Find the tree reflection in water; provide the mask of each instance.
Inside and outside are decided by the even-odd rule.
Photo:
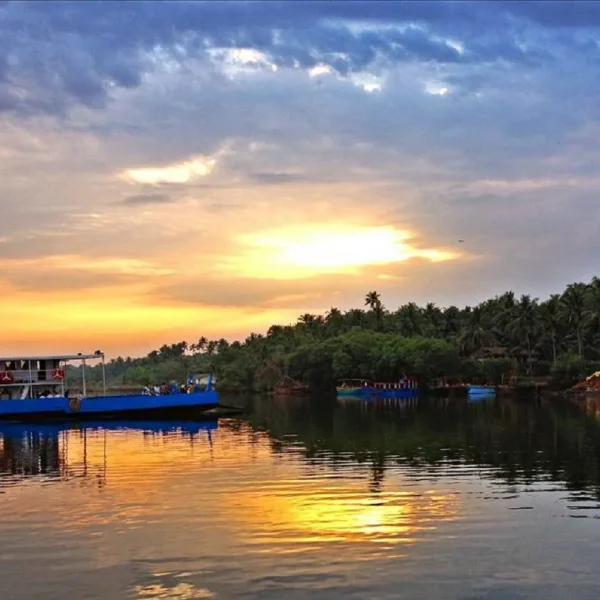
[[[387,468],[397,462],[414,467],[416,475],[452,463],[490,467],[485,476],[501,478],[508,484],[528,484],[538,481],[563,482],[568,490],[588,490],[600,499],[600,398],[578,403],[564,400],[538,402],[533,399],[515,401],[505,398],[470,403],[462,399],[442,399],[396,400],[377,402],[315,398],[309,400],[291,399],[274,399],[257,397],[251,400],[250,422],[255,429],[269,430],[274,453],[301,449],[307,461],[318,464],[325,455],[332,464],[349,460],[369,463],[372,471],[372,484],[374,491],[380,486]]]

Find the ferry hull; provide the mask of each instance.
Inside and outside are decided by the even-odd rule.
[[[23,399],[13,400],[0,400],[0,419],[19,420],[33,420],[45,418],[56,419],[73,419],[142,417],[146,416],[155,418],[203,412],[219,406],[217,391],[205,391],[188,394],[179,394],[152,396],[144,395],[121,395],[84,398],[79,401],[62,397],[56,398]]]
[[[384,389],[365,386],[363,387],[350,388],[348,387],[340,387],[336,388],[337,396],[341,398],[383,399],[390,398],[400,399],[409,398],[414,398],[418,396],[418,390],[413,388],[395,388]]]

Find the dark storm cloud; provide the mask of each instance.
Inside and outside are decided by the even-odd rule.
[[[147,52],[159,48],[181,64],[191,57],[202,57],[210,47],[240,48],[248,47],[263,51],[279,66],[311,67],[320,62],[326,63],[343,75],[368,69],[377,63],[388,64],[418,61],[429,63],[473,65],[498,61],[527,65],[545,64],[566,47],[582,53],[590,43],[561,34],[555,41],[556,47],[536,30],[528,31],[527,44],[523,43],[523,31],[528,27],[563,29],[565,24],[584,27],[596,26],[600,21],[600,7],[586,3],[550,3],[378,2],[226,2],[49,2],[0,4],[0,111],[13,110],[25,114],[39,112],[61,114],[74,102],[93,108],[104,108],[113,88],[134,88],[140,85],[144,74],[157,67]],[[459,51],[452,39],[463,46]]]

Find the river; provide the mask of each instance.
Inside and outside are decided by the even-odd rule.
[[[600,593],[600,501],[600,403],[552,403],[424,399],[378,406],[357,401],[252,398],[245,417],[201,424],[124,422],[58,426],[0,426],[0,596],[1,600],[128,599],[383,599],[596,599]]]

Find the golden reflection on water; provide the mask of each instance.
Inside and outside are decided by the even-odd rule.
[[[160,583],[141,586],[134,587],[135,598],[138,600],[192,600],[199,599],[214,598],[215,594],[204,588],[199,589],[188,583],[179,583],[171,587],[167,587]]]
[[[398,491],[391,491],[365,496],[364,490],[356,486],[332,487],[320,482],[303,485],[300,492],[273,495],[266,492],[242,494],[244,509],[237,512],[237,519],[246,523],[243,531],[250,543],[259,544],[275,541],[279,552],[279,546],[331,542],[374,542],[386,544],[413,543],[419,539],[419,534],[436,529],[440,522],[451,520],[456,517],[458,509],[458,497],[452,493],[442,494],[427,491],[417,494]],[[257,514],[268,528],[257,531],[254,526]],[[270,543],[265,551],[270,551]]]
[[[259,552],[286,552],[333,543],[353,543],[372,542],[388,545],[414,543],[443,523],[457,519],[460,511],[458,493],[422,487],[405,490],[402,475],[393,473],[382,488],[374,492],[368,485],[369,465],[352,465],[349,478],[327,478],[327,471],[318,476],[308,470],[306,461],[293,451],[285,462],[276,458],[268,434],[257,434],[247,426],[236,432],[225,425],[214,431],[201,431],[195,435],[181,433],[157,434],[138,431],[68,430],[60,433],[58,443],[50,446],[58,455],[60,477],[67,482],[79,482],[82,487],[97,486],[109,500],[110,506],[89,494],[85,504],[73,504],[68,497],[55,505],[56,514],[69,529],[110,522],[117,523],[120,529],[132,529],[166,519],[194,522],[198,515],[212,514],[227,530],[227,535]]]
[[[314,597],[332,599],[349,597],[380,598],[412,597],[443,598],[483,597],[485,591],[472,575],[496,584],[507,573],[517,573],[505,597],[513,597],[517,578],[521,589],[528,590],[528,560],[537,573],[551,573],[546,592],[558,586],[578,568],[585,586],[597,583],[593,562],[598,508],[589,494],[576,500],[545,480],[506,484],[503,461],[499,467],[449,456],[432,461],[425,456],[386,452],[393,444],[376,444],[387,431],[378,420],[344,422],[338,431],[286,428],[278,439],[241,421],[225,420],[209,428],[184,428],[161,431],[130,429],[23,427],[0,426],[0,599],[66,598],[155,600],[213,598]],[[439,435],[426,448],[447,448],[448,436]],[[405,443],[411,432],[400,428],[394,434]],[[576,517],[567,528],[564,518],[577,508]],[[477,426],[489,413],[476,408]],[[557,433],[557,448],[577,447],[563,442]],[[566,565],[564,572],[547,568],[558,563]],[[579,429],[568,440],[581,440]],[[571,421],[565,421],[567,434],[573,429]],[[575,546],[583,550],[570,560]],[[330,450],[349,446],[357,451]],[[598,411],[591,401],[587,410]],[[548,420],[554,428],[562,422]]]
[[[359,463],[349,460],[342,466],[327,455],[312,463],[296,443],[282,446],[264,433],[258,433],[245,424],[224,422],[211,431],[151,433],[134,430],[70,429],[53,436],[5,437],[0,443],[0,491],[7,510],[0,518],[0,540],[19,539],[24,529],[36,532],[36,538],[23,538],[11,556],[27,555],[31,564],[44,564],[50,550],[61,564],[77,570],[79,562],[94,570],[116,570],[133,563],[139,565],[134,575],[128,572],[127,596],[139,600],[188,600],[218,596],[206,577],[219,577],[234,565],[250,579],[257,573],[267,573],[266,588],[270,577],[304,577],[308,568],[317,588],[321,577],[353,577],[358,565],[383,559],[406,559],[419,542],[443,537],[439,530],[461,516],[460,494],[448,486],[408,480],[401,469],[386,470],[381,464]],[[105,580],[102,598],[113,598],[119,579]],[[17,522],[6,517],[10,513],[20,514]],[[48,520],[46,507],[51,507],[52,518]],[[379,483],[373,487],[374,470]],[[228,574],[223,586],[231,585]]]

